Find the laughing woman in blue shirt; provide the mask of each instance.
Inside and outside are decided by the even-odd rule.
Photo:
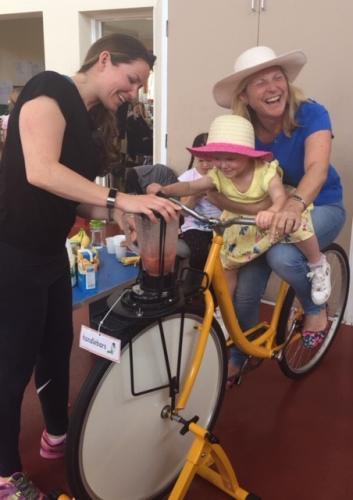
[[[272,152],[283,169],[284,183],[295,187],[295,191],[289,198],[283,210],[274,217],[272,230],[280,234],[291,233],[298,228],[302,211],[313,202],[312,220],[321,248],[327,247],[337,236],[345,223],[345,212],[342,202],[342,188],[339,176],[330,162],[332,132],[329,114],[323,106],[307,98],[292,83],[306,62],[305,54],[298,50],[277,56],[273,50],[267,47],[254,47],[242,53],[236,61],[233,74],[219,81],[214,88],[214,98],[219,105],[247,118],[253,123],[256,136],[256,148]],[[242,328],[247,329],[257,324],[259,306],[271,269],[292,286],[303,307],[305,314],[303,332],[315,332],[322,337],[327,326],[326,306],[316,306],[311,299],[307,265],[304,257],[294,245],[276,244],[264,256],[241,268],[235,300],[235,305]],[[233,347],[228,372],[230,386],[234,381],[245,356]],[[217,194],[217,204],[225,209],[245,213],[244,206],[240,207]],[[266,200],[260,204],[247,205],[247,214],[255,214],[268,205]]]

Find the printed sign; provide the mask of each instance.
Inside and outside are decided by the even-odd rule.
[[[120,362],[121,344],[120,340],[105,334],[99,332],[86,326],[82,325],[80,335],[80,341],[79,346],[84,349],[92,353],[115,362]]]

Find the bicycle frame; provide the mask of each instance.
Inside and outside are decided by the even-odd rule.
[[[259,358],[271,358],[282,349],[283,345],[276,345],[276,334],[280,314],[289,286],[282,280],[270,323],[261,322],[251,329],[243,331],[240,327],[229,291],[220,259],[220,253],[223,242],[223,237],[215,233],[205,266],[204,271],[208,278],[204,278],[203,285],[207,287],[204,292],[205,310],[203,322],[199,328],[200,334],[195,354],[191,364],[189,372],[176,404],[175,412],[184,410],[191,392],[201,364],[213,318],[214,310],[214,302],[209,287],[211,282],[221,311],[224,322],[230,336],[230,340],[227,345],[235,345],[247,355]],[[264,331],[251,340],[249,336],[260,329],[264,329]]]

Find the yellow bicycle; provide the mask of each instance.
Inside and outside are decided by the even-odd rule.
[[[137,500],[166,497],[183,467],[188,452],[199,430],[205,429],[200,439],[205,440],[215,422],[223,399],[227,369],[226,338],[214,316],[214,300],[209,288],[211,284],[229,334],[228,346],[234,344],[247,354],[249,360],[275,359],[286,376],[298,378],[316,367],[328,350],[338,329],[344,313],[349,285],[349,267],[346,255],[340,246],[332,244],[324,252],[332,268],[332,293],[328,303],[329,331],[323,343],[317,349],[309,350],[303,347],[300,334],[303,312],[293,290],[285,283],[281,283],[271,320],[244,332],[240,328],[227,286],[219,256],[222,243],[222,228],[232,223],[248,224],[254,221],[241,217],[225,222],[206,218],[183,206],[187,212],[214,229],[215,233],[203,274],[188,269],[188,282],[193,284],[192,291],[183,289],[185,270],[177,278],[175,273],[165,273],[164,241],[167,231],[161,222],[159,249],[159,264],[160,276],[152,277],[142,268],[136,284],[121,295],[102,302],[102,308],[92,322],[103,327],[102,331],[121,339],[123,345],[120,364],[100,359],[88,377],[75,404],[68,435],[67,456],[69,482],[76,499]],[[236,486],[233,497],[242,500],[260,498]],[[177,484],[170,498],[183,499],[188,481],[181,486]]]

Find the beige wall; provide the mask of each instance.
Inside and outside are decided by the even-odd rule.
[[[236,54],[255,44],[258,20],[258,14],[250,11],[250,1],[216,0],[170,0],[169,6],[168,69],[168,163],[180,173],[188,166],[189,155],[185,149],[197,134],[207,131],[210,121],[221,111],[212,99],[212,88],[216,79],[231,72]],[[242,29],[243,17],[248,21],[248,30]]]

